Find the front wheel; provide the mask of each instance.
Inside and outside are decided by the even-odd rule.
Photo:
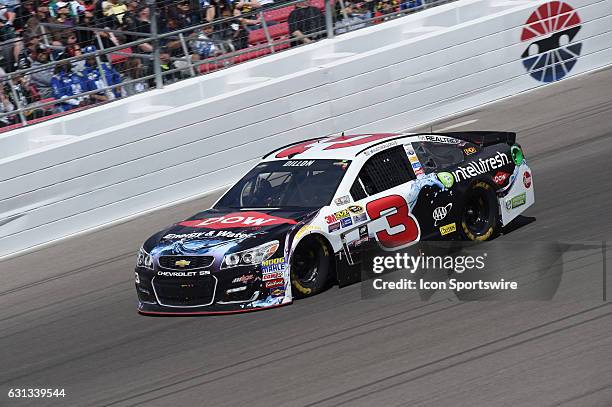
[[[331,264],[331,255],[327,245],[321,237],[315,236],[311,236],[306,238],[299,243],[295,250],[291,259],[291,279],[294,295],[298,297],[305,297],[314,295],[324,290],[327,284],[330,272]]]
[[[473,184],[467,191],[461,219],[461,227],[463,236],[468,240],[477,241],[486,241],[491,239],[498,235],[501,228],[501,224],[499,220],[499,209],[496,197],[496,193],[491,185],[482,181]]]

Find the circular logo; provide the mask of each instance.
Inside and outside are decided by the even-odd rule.
[[[449,189],[453,186],[454,182],[454,177],[451,173],[447,172],[441,172],[437,174],[438,178],[445,187]]]
[[[523,181],[525,188],[530,188],[531,184],[532,184],[532,180],[530,172],[526,171],[523,175]]]
[[[557,1],[551,1],[540,6],[531,14],[522,30],[521,41],[526,44],[526,48],[521,57],[524,65],[529,74],[537,80],[546,83],[560,80],[569,73],[574,66],[581,52],[582,44],[573,41],[581,28],[581,20],[576,11],[568,3]]]

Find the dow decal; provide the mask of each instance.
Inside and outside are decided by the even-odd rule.
[[[581,28],[581,21],[577,12],[567,2],[553,1],[539,6],[530,16],[522,30],[521,40],[526,46],[525,50],[522,55],[522,61],[526,69],[532,77],[539,81],[547,83],[559,80],[566,76],[574,66],[581,52],[582,44],[574,41]]]

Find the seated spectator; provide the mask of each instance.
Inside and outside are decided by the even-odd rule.
[[[181,76],[179,71],[171,72],[167,72],[177,68],[173,62],[171,58],[171,52],[166,48],[162,48],[160,51],[160,63],[162,78],[164,85],[167,85],[179,81]]]
[[[171,6],[168,11],[168,17],[175,21],[175,26],[174,30],[179,30],[199,23],[199,12],[193,12],[189,0],[182,0],[174,6]]]
[[[15,106],[14,106],[5,92],[5,87],[0,88],[0,114],[9,113],[15,110]],[[0,127],[5,127],[15,123],[10,115],[0,116]]]
[[[400,10],[412,9],[421,7],[423,5],[423,1],[421,0],[403,0],[400,4]]]
[[[191,37],[195,37],[189,42],[190,47],[197,55],[201,59],[205,59],[219,55],[222,53],[221,47],[217,43],[212,37],[213,35],[213,25],[207,25],[195,32]]]
[[[258,9],[263,7],[260,2],[255,1],[249,1],[241,0],[235,5],[234,10],[234,16],[241,16],[240,21],[242,25],[247,31],[251,31],[259,29],[263,27],[262,22],[261,24],[260,16],[256,13]],[[266,25],[271,26],[277,24],[277,21],[271,21],[266,20]]]
[[[117,27],[123,24],[124,13],[128,10],[127,6],[124,4],[119,2],[119,0],[106,0],[102,1],[102,5],[103,15],[114,21],[108,24],[112,27]]]
[[[45,32],[48,32],[48,30],[42,28],[41,23],[48,23],[52,21],[50,21],[49,10],[48,6],[41,3],[36,8],[35,13],[30,16],[27,20],[24,27],[24,37],[37,37]]]
[[[103,62],[98,66],[94,53],[97,47],[89,46],[84,49],[84,54],[89,54],[86,59],[84,66],[81,72],[83,79],[83,87],[84,91],[92,91],[98,89],[102,89],[108,86],[117,85],[121,83],[121,76],[110,64]],[[95,103],[108,101],[121,97],[121,91],[120,87],[116,87],[111,90],[106,90],[90,95],[91,101]],[[104,77],[102,77],[100,70],[104,73]]]
[[[137,15],[136,24],[134,28],[135,32],[138,32],[150,34],[151,33],[150,16],[150,12],[148,7],[142,7],[138,10]],[[139,51],[145,53],[149,53],[153,52],[153,46],[149,42],[145,43],[138,44]]]
[[[310,5],[309,0],[304,1],[296,4],[295,9],[288,15],[289,34],[295,39],[291,43],[292,47],[301,44],[306,44],[325,36],[325,19],[323,13],[317,8]]]
[[[53,72],[52,68],[38,71],[31,73],[31,81],[37,88],[42,98],[45,99],[53,96],[52,95],[51,80],[53,76]],[[40,67],[42,65],[49,63],[49,50],[39,46],[36,53],[36,59],[32,64],[32,68]]]
[[[399,1],[400,0],[379,0],[376,5],[376,11],[382,15],[386,15],[398,11]],[[384,21],[387,19],[383,20]]]
[[[52,92],[54,98],[62,101],[58,105],[60,111],[67,111],[78,107],[87,105],[87,100],[80,96],[75,96],[84,92],[84,78],[79,72],[73,72],[71,64],[66,61],[61,61],[56,67],[53,76],[51,80]]]
[[[367,24],[364,20],[370,19],[371,15],[368,11],[360,8],[359,6],[348,1],[344,1],[344,8],[341,9],[340,2],[336,2],[336,17],[337,21],[335,25],[337,34],[341,34],[353,30],[364,28]]]
[[[34,85],[30,82],[26,76],[22,75],[19,75],[13,78],[13,89],[9,89],[10,83],[5,83],[5,92],[8,96],[13,106],[23,108],[31,105],[40,100],[40,95]],[[50,110],[33,107],[30,109],[23,111],[23,114],[27,120],[37,119],[53,113]]]
[[[14,26],[16,15],[17,17],[16,10],[20,4],[19,0],[0,0],[0,18],[5,24],[10,26]]]
[[[62,1],[55,3],[56,11],[51,15],[55,14],[55,18],[51,21],[56,24],[64,25],[68,26],[72,26],[76,25],[76,20],[71,14],[69,7],[69,3]]]
[[[144,71],[144,66],[140,58],[133,57],[128,59],[126,63],[126,68],[124,80],[127,82],[141,78],[145,76]],[[148,83],[145,80],[141,81],[128,83],[122,86],[122,96],[131,96],[136,94],[141,93],[149,89]]]

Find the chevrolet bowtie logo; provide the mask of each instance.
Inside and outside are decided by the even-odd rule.
[[[175,262],[175,266],[182,267],[186,267],[186,266],[190,265],[191,262],[183,259]]]

